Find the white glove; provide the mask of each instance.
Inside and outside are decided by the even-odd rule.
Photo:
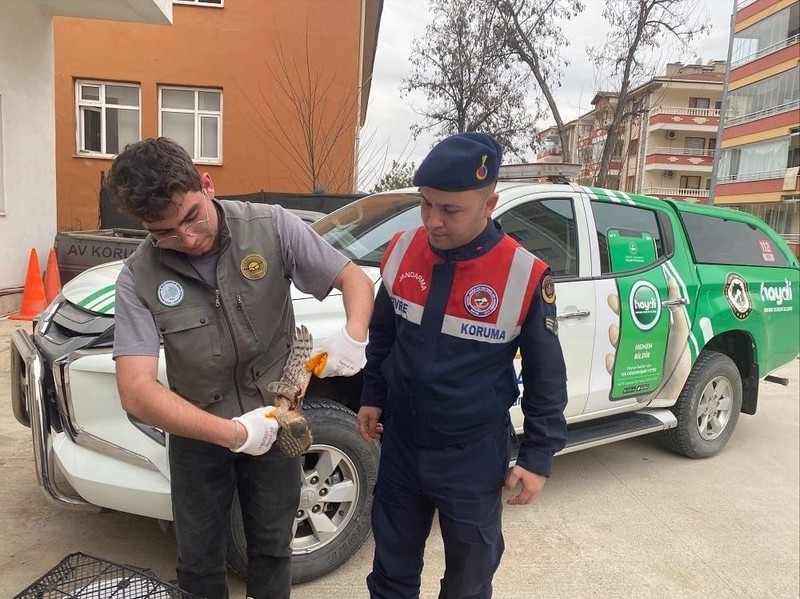
[[[255,456],[261,455],[270,450],[277,436],[279,424],[273,415],[275,411],[274,405],[255,409],[239,417],[235,417],[231,420],[239,422],[245,429],[247,436],[243,444],[237,449],[231,450],[237,453],[245,453]]]
[[[314,374],[320,378],[332,376],[351,376],[357,374],[366,364],[365,348],[368,342],[358,342],[352,339],[343,327],[340,332],[322,341],[314,351],[313,361],[314,357],[322,353],[326,354],[328,359],[324,361],[324,367],[318,373],[318,368],[314,368]]]

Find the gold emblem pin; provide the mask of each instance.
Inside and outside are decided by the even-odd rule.
[[[257,280],[262,278],[266,275],[267,269],[267,263],[264,257],[258,254],[251,254],[243,258],[240,264],[240,271],[244,277],[250,280]]]

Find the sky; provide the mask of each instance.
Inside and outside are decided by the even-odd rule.
[[[388,170],[393,160],[419,164],[435,141],[432,135],[424,134],[416,140],[411,139],[410,126],[422,119],[413,108],[424,104],[424,97],[418,92],[402,99],[400,92],[402,81],[410,75],[410,56],[412,40],[422,35],[431,18],[427,0],[384,0],[366,122],[361,133],[361,190],[370,191],[384,170]],[[586,10],[569,24],[573,31],[570,45],[561,53],[570,63],[562,78],[562,85],[554,94],[563,119],[568,122],[591,109],[590,102],[598,89],[593,68],[586,58],[586,46],[598,44],[606,25],[601,15],[604,2],[600,0],[585,0]],[[712,24],[711,33],[695,41],[688,52],[681,53],[676,44],[663,47],[663,63],[723,60],[727,58],[730,23],[734,0],[697,0],[697,16]],[[537,123],[542,129],[555,123],[549,121]]]

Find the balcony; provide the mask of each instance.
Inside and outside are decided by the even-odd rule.
[[[653,196],[661,198],[666,198],[683,199],[692,198],[696,199],[709,197],[709,190],[703,189],[679,188],[650,187],[642,189],[642,193],[645,195]]]
[[[721,111],[719,109],[666,106],[655,106],[650,110],[648,119],[650,131],[663,129],[712,133],[717,131]]]
[[[715,150],[711,149],[694,149],[690,148],[657,146],[646,149],[645,170],[677,170],[695,172],[709,172],[713,165]]]

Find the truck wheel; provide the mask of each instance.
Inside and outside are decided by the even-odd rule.
[[[715,455],[726,445],[734,430],[741,410],[742,400],[742,385],[740,373],[732,360],[726,355],[712,351],[704,351],[700,354],[672,411],[676,416],[678,423],[676,427],[665,431],[663,435],[667,444],[673,451],[691,458],[705,458]]]
[[[366,443],[358,432],[355,414],[347,408],[331,400],[307,397],[302,408],[313,434],[314,442],[302,457],[302,477],[301,500],[295,519],[295,534],[293,542],[292,583],[306,582],[327,574],[345,563],[362,545],[371,531],[370,520],[373,487],[376,481],[379,458],[379,445]],[[230,568],[245,579],[247,569],[247,554],[239,499],[235,496],[230,522],[227,559]]]

